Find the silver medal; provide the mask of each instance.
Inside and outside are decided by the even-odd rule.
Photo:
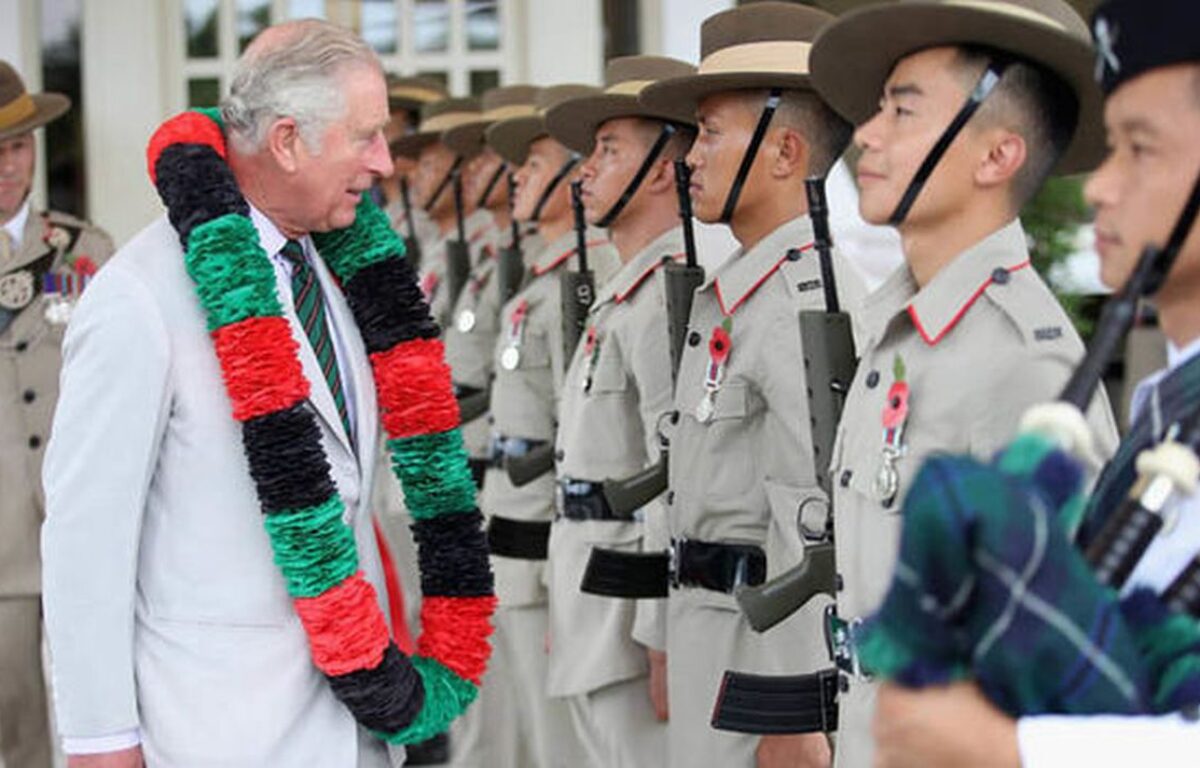
[[[520,362],[520,352],[518,346],[512,345],[505,348],[501,355],[500,362],[502,367],[506,370],[512,371],[516,369]]]
[[[702,423],[708,423],[712,419],[715,409],[715,401],[714,403],[715,390],[707,390],[696,408],[695,415],[698,421]]]
[[[465,334],[470,332],[475,327],[476,321],[476,316],[472,309],[464,309],[458,316],[456,324],[458,331]]]
[[[891,504],[899,491],[899,473],[895,465],[902,452],[891,446],[884,446],[881,465],[874,479],[872,489],[877,499],[886,506]]]
[[[68,300],[56,294],[47,298],[44,309],[44,316],[48,323],[55,325],[65,325],[69,322],[73,309],[73,304]]]
[[[21,310],[33,300],[35,292],[33,275],[29,271],[23,270],[0,276],[0,308],[15,311]]]

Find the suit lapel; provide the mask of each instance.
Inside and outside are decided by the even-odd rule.
[[[31,208],[24,227],[20,247],[15,249],[14,258],[6,265],[0,265],[5,273],[14,271],[46,258],[55,256],[55,249],[45,243],[42,236],[43,218],[39,212]],[[47,260],[45,269],[49,269],[53,258]],[[39,282],[38,290],[42,289]]]

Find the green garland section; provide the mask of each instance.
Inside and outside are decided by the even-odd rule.
[[[264,516],[264,523],[272,543],[274,558],[286,581],[289,594],[297,598],[317,597],[356,573],[358,569],[356,545],[352,530],[343,521],[344,508],[340,497],[334,495],[320,506]]]
[[[445,432],[388,440],[387,447],[391,455],[393,472],[401,484],[406,506],[413,518],[417,520],[429,519],[445,514],[474,512],[477,490],[469,468],[460,430],[454,429]]]
[[[460,677],[435,659],[414,654],[411,662],[423,681],[425,692],[425,703],[415,720],[406,728],[394,733],[376,733],[381,739],[394,743],[410,744],[422,742],[445,731],[452,721],[464,712],[478,695],[478,689],[474,684]]]
[[[361,269],[383,261],[392,256],[400,257],[404,255],[403,241],[395,234],[385,213],[364,194],[357,207],[355,221],[349,227],[324,233],[311,233],[317,249],[326,259],[330,267],[343,283],[348,283]]]
[[[194,282],[207,319],[207,327],[210,332],[248,318],[281,316],[283,311],[277,295],[273,267],[258,241],[257,232],[250,218],[237,214],[227,214],[195,227],[190,234],[186,256],[186,269]]]

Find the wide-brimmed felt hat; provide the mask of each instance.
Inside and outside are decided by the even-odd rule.
[[[0,140],[4,140],[27,132],[47,124],[65,113],[71,106],[70,99],[64,95],[56,93],[28,93],[21,78],[14,68],[5,61],[0,60]]]
[[[418,111],[427,104],[443,100],[449,97],[447,89],[440,81],[427,77],[411,76],[405,77],[390,75],[387,80],[389,110],[393,112],[401,110]]]
[[[848,120],[858,125],[876,113],[885,83],[897,61],[913,53],[933,47],[959,45],[981,46],[1018,57],[1055,73],[1076,93],[1080,108],[1075,134],[1056,169],[1057,173],[1075,173],[1091,169],[1104,155],[1101,93],[1094,82],[1094,56],[1087,24],[1064,0],[899,0],[851,11],[821,32],[812,52],[813,82],[825,101]]]
[[[493,124],[503,120],[534,115],[536,111],[535,101],[539,88],[529,85],[512,85],[490,89],[482,95],[482,112],[474,121],[460,125],[445,132],[441,140],[458,154],[468,156],[478,153],[484,146],[486,129]]]
[[[600,90],[593,86],[578,84],[563,84],[543,88],[537,94],[535,100],[535,112],[530,115],[512,118],[495,123],[487,128],[485,134],[487,143],[509,163],[519,165],[524,164],[530,146],[536,139],[549,135],[545,123],[545,116],[548,111],[566,100],[599,94]]]
[[[672,58],[657,56],[630,56],[612,59],[606,67],[605,87],[602,93],[568,100],[548,111],[545,119],[548,132],[571,150],[588,155],[593,149],[595,132],[607,120],[624,117],[642,117],[689,125],[694,125],[694,109],[654,109],[642,104],[638,97],[645,88],[657,81],[694,74],[696,69],[693,65]]]
[[[424,105],[421,109],[421,119],[416,132],[402,137],[390,143],[392,154],[412,158],[417,157],[424,148],[441,140],[445,131],[478,119],[480,112],[480,101],[475,98],[450,98]]]
[[[645,88],[640,95],[641,102],[649,108],[677,112],[694,112],[699,101],[710,94],[729,91],[778,88],[810,90],[809,53],[818,32],[835,18],[824,11],[792,3],[776,2],[756,2],[718,13],[705,20],[701,28],[701,60],[695,74],[661,80]]]

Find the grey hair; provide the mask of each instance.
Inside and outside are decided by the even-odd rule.
[[[267,31],[276,35],[268,43],[256,39],[236,63],[229,94],[221,101],[220,110],[231,141],[240,152],[253,153],[262,148],[269,125],[279,117],[295,118],[302,139],[311,152],[319,153],[323,134],[330,124],[344,115],[347,107],[339,76],[349,66],[370,66],[382,73],[382,67],[376,55],[361,38],[349,30],[321,20],[306,19],[287,23]]]

